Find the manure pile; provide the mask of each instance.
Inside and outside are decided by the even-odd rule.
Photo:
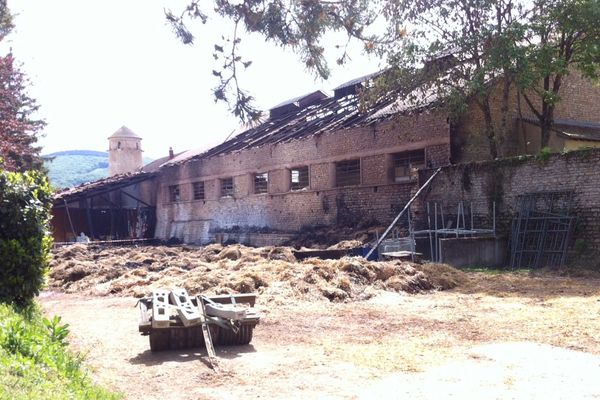
[[[342,301],[368,299],[378,290],[414,293],[424,291],[450,289],[465,280],[465,274],[444,264],[428,264],[420,265],[407,262],[370,262],[363,259],[346,257],[339,260],[324,260],[313,258],[301,261],[296,260],[290,247],[273,247],[253,248],[236,245],[227,246],[211,245],[202,248],[157,246],[137,247],[102,247],[93,245],[75,244],[53,250],[49,284],[50,289],[72,293],[76,292],[97,295],[119,294],[140,297],[149,295],[154,288],[184,287],[191,293],[221,294],[258,292],[265,301],[281,301],[299,298],[314,300],[327,299],[331,301]]]

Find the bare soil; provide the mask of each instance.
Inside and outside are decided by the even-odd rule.
[[[321,293],[320,282],[309,284],[304,278],[317,264],[291,261],[284,265],[294,273],[269,272],[257,306],[263,315],[251,345],[218,348],[219,373],[207,367],[204,349],[150,353],[148,339],[137,333],[138,313],[135,308],[134,285],[113,295],[96,292],[94,277],[88,285],[75,286],[82,278],[64,288],[55,276],[53,290],[42,294],[40,301],[48,314],[59,314],[70,325],[72,346],[85,354],[95,380],[134,399],[331,398],[600,398],[600,286],[600,280],[587,278],[575,278],[509,273],[495,275],[484,273],[464,273],[434,265],[413,267],[429,281],[453,281],[457,286],[452,290],[418,289],[412,294],[386,286],[386,280],[374,278],[371,282],[349,275],[356,280],[345,299],[332,301]],[[340,264],[325,264],[337,274],[347,264],[357,266],[352,260],[342,260]],[[297,291],[293,286],[303,282],[309,286],[308,292]],[[382,266],[358,263],[372,273]],[[155,282],[167,283],[167,268]],[[125,252],[122,257],[133,261],[135,254]],[[220,283],[210,289],[231,288]],[[258,261],[261,266],[280,260]],[[220,261],[206,261],[216,269]],[[345,276],[335,275],[327,284]],[[370,295],[361,297],[355,293],[366,293]]]
[[[112,248],[77,245],[55,251],[49,291],[39,297],[48,314],[59,314],[70,325],[72,346],[86,355],[94,379],[131,399],[342,398],[405,398],[428,399],[451,398],[546,398],[553,399],[600,398],[600,286],[596,275],[577,278],[548,274],[462,272],[441,264],[373,263],[358,259],[295,261],[289,248],[250,249],[243,246]],[[147,338],[137,333],[138,315],[135,298],[149,293],[155,287],[167,288],[182,285],[192,292],[221,293],[259,291],[257,307],[263,315],[250,345],[218,348],[218,372],[208,366],[204,349],[151,353]]]

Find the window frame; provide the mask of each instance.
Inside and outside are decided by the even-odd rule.
[[[206,200],[205,186],[205,182],[203,181],[197,181],[192,183],[192,192],[193,200],[196,201],[202,201]],[[198,188],[200,184],[201,186],[201,197],[198,196],[199,192]]]
[[[361,158],[355,158],[335,162],[335,187],[342,187],[357,186],[361,185],[362,181],[362,163]],[[354,173],[357,175],[353,177],[349,175],[342,178],[340,175],[342,173],[347,174]],[[357,166],[351,166],[355,163],[357,163]]]
[[[234,197],[235,189],[235,187],[233,177],[226,177],[228,178],[223,178],[219,179],[220,198],[229,198]],[[230,188],[229,186],[226,191],[225,187],[225,182],[227,182],[228,181],[232,182],[231,183]]]
[[[414,178],[412,175],[411,170],[415,168],[420,168],[425,166],[427,160],[425,147],[420,149],[409,150],[393,153],[391,155],[391,159],[390,163],[391,169],[391,181],[397,183],[409,181]],[[399,169],[404,169],[405,173],[398,175],[397,173]]]
[[[170,185],[168,186],[168,190],[169,202],[172,203],[180,202],[181,200],[181,189],[179,184],[174,184],[176,185]]]
[[[253,194],[269,194],[269,173],[267,170],[266,172],[258,173],[253,174]]]
[[[290,191],[298,191],[310,188],[310,169],[308,165],[304,165],[306,166],[301,166],[290,168]],[[294,172],[298,172],[298,182],[294,182]],[[304,170],[306,171],[304,180],[302,179],[304,174],[301,172]],[[305,184],[302,186],[303,182]]]

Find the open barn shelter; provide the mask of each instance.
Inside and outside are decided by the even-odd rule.
[[[65,190],[57,193],[54,198],[54,204],[52,212],[52,221],[53,235],[56,242],[74,242],[82,232],[93,241],[145,239],[154,237],[156,206],[156,198],[154,184],[155,173],[143,172],[137,172],[112,176],[104,179]]]

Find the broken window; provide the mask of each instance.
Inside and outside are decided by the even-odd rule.
[[[223,178],[225,179],[221,179],[221,197],[233,197],[234,192],[233,179],[234,178]]]
[[[254,177],[254,192],[255,194],[259,194],[268,193],[268,173],[267,172],[260,174],[256,174]]]
[[[193,185],[193,196],[194,200],[204,200],[205,198],[204,186],[204,182],[194,182]]]
[[[392,174],[394,182],[401,182],[411,178],[411,171],[425,166],[425,149],[421,149],[417,150],[409,151],[393,154],[392,162],[393,174]]]
[[[354,160],[349,160],[337,162],[335,165],[336,181],[336,186],[340,187],[343,186],[359,185],[361,182],[360,159],[356,159]]]
[[[300,167],[291,169],[290,174],[291,186],[290,184],[291,190],[300,190],[309,187],[309,170],[308,166]]]
[[[171,185],[173,186],[169,186],[169,198],[170,202],[176,202],[180,201],[180,190],[179,185]]]

